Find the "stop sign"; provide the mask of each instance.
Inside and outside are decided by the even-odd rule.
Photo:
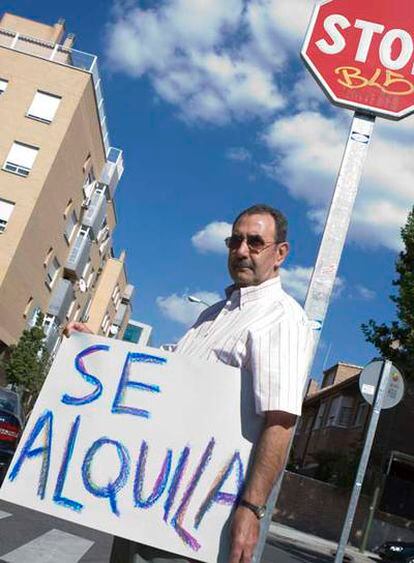
[[[362,110],[393,119],[401,119],[414,111],[414,0],[324,0],[315,7],[302,51],[302,57],[331,100],[336,104],[357,110]]]

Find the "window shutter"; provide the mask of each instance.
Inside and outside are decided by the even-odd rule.
[[[26,168],[30,170],[32,167],[36,158],[38,152],[38,148],[23,144],[18,142],[14,142],[10,151],[7,158],[7,162],[19,166]]]
[[[3,221],[7,223],[13,211],[14,207],[14,203],[9,202],[0,199],[0,221]]]
[[[28,111],[28,116],[34,117],[48,122],[52,122],[57,110],[61,100],[61,98],[56,96],[38,91],[36,93],[31,105]]]

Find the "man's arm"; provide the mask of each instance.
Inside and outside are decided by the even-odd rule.
[[[287,451],[296,419],[295,415],[280,411],[270,411],[265,414],[264,426],[256,448],[253,465],[241,498],[255,505],[265,505],[276,480],[284,466]],[[230,563],[246,563],[250,562],[259,537],[260,523],[254,513],[247,507],[239,506],[235,512],[232,524],[232,541]]]

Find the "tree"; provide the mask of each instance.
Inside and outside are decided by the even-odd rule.
[[[395,295],[390,295],[390,299],[396,304],[396,313],[397,319],[389,324],[378,324],[372,319],[366,324],[362,324],[362,330],[367,341],[373,344],[379,351],[382,358],[388,359],[398,367],[406,377],[414,377],[414,206],[408,217],[406,225],[401,230],[401,235],[404,246],[403,250],[396,261],[396,269],[397,277],[392,283],[397,289]]]
[[[336,451],[324,450],[316,452],[313,456],[318,465],[314,475],[315,479],[327,482],[334,485],[345,488],[351,488],[353,484],[358,466],[361,451],[357,448],[351,453],[345,453]]]
[[[6,375],[8,383],[23,390],[28,400],[34,396],[35,399],[41,388],[49,367],[49,355],[45,346],[44,341],[45,337],[42,326],[44,316],[40,313],[38,313],[35,326],[24,330],[17,344],[10,347],[7,359],[3,359],[3,365]]]

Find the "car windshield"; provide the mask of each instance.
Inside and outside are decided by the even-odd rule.
[[[15,413],[17,410],[17,399],[16,395],[0,390],[0,409],[6,410]]]

